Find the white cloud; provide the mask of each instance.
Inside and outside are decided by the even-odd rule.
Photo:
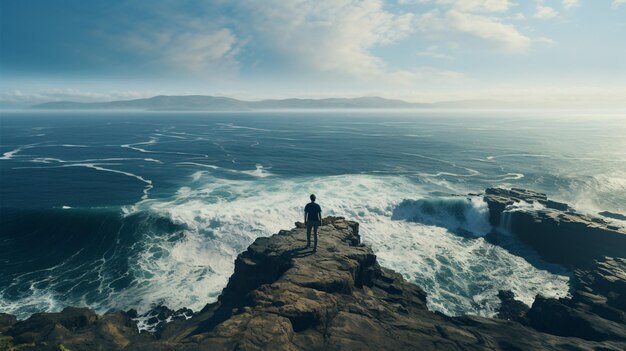
[[[530,40],[515,29],[514,25],[504,24],[493,18],[484,16],[467,14],[453,11],[447,14],[452,24],[460,31],[469,33],[486,40],[496,42],[503,46],[506,50],[513,52],[519,52],[527,50],[530,44]]]
[[[626,4],[626,0],[613,0],[612,5],[613,8],[617,8],[621,6],[622,5]]]
[[[236,56],[241,48],[246,42],[237,36],[232,28],[232,22],[220,12],[223,5],[216,2],[198,3],[193,8],[193,12],[179,1],[163,1],[161,2],[130,2],[121,4],[119,9],[108,15],[116,17],[103,17],[103,23],[95,33],[100,38],[104,38],[110,47],[111,56],[106,58],[108,64],[117,63],[121,67],[132,67],[134,61],[141,62],[141,67],[164,75],[174,73],[178,76],[209,77],[232,77],[238,73],[239,63]],[[125,53],[116,55],[120,50]]]
[[[563,3],[563,7],[567,10],[569,10],[580,6],[580,0],[563,0],[562,3]]]
[[[374,47],[386,45],[407,37],[414,29],[412,24],[414,16],[410,13],[396,14],[386,11],[383,6],[383,2],[379,0],[369,0],[357,2],[346,0],[293,1],[272,0],[260,3],[255,1],[246,1],[245,5],[251,16],[251,24],[255,43],[286,59],[286,66],[292,65],[301,70],[337,74],[346,74],[350,76],[364,79],[384,76],[391,77],[398,76],[402,77],[411,76],[410,72],[391,72],[386,66],[384,61],[370,52]]]
[[[535,41],[544,45],[550,48],[556,47],[557,45],[556,41],[546,37],[541,37],[536,39],[535,40]]]
[[[466,78],[464,73],[430,67],[420,67],[412,70],[399,70],[387,73],[384,77],[380,77],[388,83],[391,83],[395,85],[401,85],[409,87],[416,82],[435,83],[457,83],[465,80]]]
[[[497,12],[505,12],[509,10],[512,5],[511,1],[507,0],[435,0],[439,4],[450,4],[456,9],[460,11],[468,11]]]
[[[419,21],[418,28],[423,32],[439,31],[440,32],[456,32],[470,35],[495,44],[504,51],[513,53],[526,52],[530,45],[531,40],[519,32],[513,25],[504,23],[495,17],[466,13],[454,10],[449,11],[443,14],[435,10],[422,15]]]
[[[416,52],[416,56],[421,57],[425,57],[437,60],[445,60],[449,61],[454,60],[454,57],[448,54],[439,51],[436,47],[432,47],[425,50]]]
[[[136,31],[121,39],[120,43],[128,49],[141,53],[149,64],[154,64],[160,66],[172,67],[189,73],[205,75],[229,72],[236,72],[238,68],[238,63],[236,59],[236,55],[239,49],[239,44],[237,38],[230,30],[222,28],[212,28],[182,27],[184,28],[154,30],[153,28]]]
[[[172,42],[162,60],[171,65],[178,67],[184,67],[193,72],[203,72],[212,71],[216,69],[233,68],[236,64],[235,56],[238,51],[237,43],[237,39],[233,33],[227,29],[221,29],[216,31],[207,33],[193,33],[189,32],[180,34],[173,38]]]
[[[464,36],[472,36],[510,53],[526,52],[532,40],[522,34],[511,24],[505,23],[511,18],[497,17],[516,5],[509,0],[407,0],[443,8],[426,14],[413,13],[407,8],[388,10],[383,0],[323,0],[263,1],[244,0],[232,4],[236,17],[208,19],[201,14],[211,12],[211,5],[197,14],[170,13],[162,9],[157,12],[168,25],[158,29],[157,25],[136,27],[120,40],[122,46],[139,53],[141,59],[154,67],[172,68],[173,72],[181,71],[195,76],[216,78],[237,76],[241,65],[261,73],[265,68],[281,67],[278,77],[297,71],[299,76],[308,75],[318,79],[348,77],[363,81],[387,80],[404,84],[413,79],[417,82],[439,76],[444,80],[453,77],[458,78],[461,73],[440,69],[436,71],[411,67],[393,68],[376,52],[380,47],[393,44],[409,37],[417,31],[427,40],[432,35],[446,34],[442,39],[447,46],[462,42]]]
[[[535,18],[545,20],[553,18],[558,16],[560,14],[556,10],[548,6],[545,6],[541,4],[537,4],[536,10],[533,16]]]
[[[413,3],[428,4],[445,5],[456,10],[471,12],[507,12],[514,4],[509,0],[411,0],[402,0],[398,2],[401,4]]]
[[[512,16],[512,18],[513,20],[520,21],[526,20],[526,16],[522,13],[517,13]]]

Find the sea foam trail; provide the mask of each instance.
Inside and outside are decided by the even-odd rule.
[[[103,167],[104,166],[118,165],[119,164],[99,163],[95,163],[90,161],[115,161],[140,160],[162,164],[162,162],[158,160],[150,158],[109,158],[99,159],[77,160],[64,160],[56,158],[43,157],[39,157],[29,160],[30,162],[48,164],[54,163],[61,164],[57,166],[35,167],[13,167],[13,169],[44,169],[55,168],[78,167],[83,167],[93,169],[99,171],[119,174],[136,179],[144,183],[143,195],[142,195],[141,200],[145,200],[149,197],[149,193],[153,186],[152,181],[141,176],[130,172]]]
[[[153,187],[152,180],[146,179],[141,176],[128,172],[107,168],[103,167],[100,165],[92,163],[77,163],[75,164],[69,164],[61,166],[63,167],[84,167],[94,169],[100,171],[115,173],[123,175],[134,178],[146,184],[143,191],[142,200],[146,200],[149,196],[149,192]]]
[[[0,160],[9,160],[17,153],[23,149],[24,148],[19,148],[3,153],[1,157],[0,156]]]
[[[34,144],[30,145],[27,145],[21,146],[7,152],[4,152],[1,157],[0,155],[0,160],[10,160],[18,153],[25,149],[31,148],[32,147],[36,145]]]
[[[155,137],[150,137],[149,141],[135,143],[123,144],[119,147],[137,151],[143,153],[168,154],[190,156],[197,156],[205,158],[210,158],[207,154],[194,153],[180,152],[175,151],[155,150],[148,150],[144,148],[137,147],[136,145],[142,145],[148,146],[155,145],[159,142],[159,138]]]
[[[459,197],[430,200],[422,188],[402,177],[381,177],[358,175],[292,179],[260,178],[253,180],[231,180],[214,178],[208,173],[194,174],[194,181],[179,190],[176,196],[168,200],[147,200],[139,203],[127,213],[147,212],[166,217],[185,228],[180,239],[147,234],[141,248],[131,260],[133,273],[142,280],[126,292],[125,296],[141,296],[145,309],[149,303],[161,302],[172,308],[189,307],[197,310],[216,298],[232,273],[234,258],[257,237],[270,235],[293,225],[294,221],[302,220],[302,209],[310,193],[316,193],[324,210],[323,215],[340,215],[359,221],[364,242],[373,248],[382,264],[401,273],[409,280],[423,287],[429,294],[429,308],[453,315],[466,314],[493,315],[498,304],[497,293],[499,289],[511,289],[524,303],[531,304],[536,294],[547,296],[566,296],[568,289],[568,277],[535,268],[525,260],[487,242],[481,236],[488,230],[486,206],[480,201],[472,201]]]

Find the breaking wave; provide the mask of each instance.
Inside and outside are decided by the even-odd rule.
[[[421,286],[428,292],[428,307],[450,315],[470,314],[493,315],[499,303],[496,295],[499,289],[509,289],[529,305],[537,294],[548,296],[565,296],[568,290],[568,277],[536,268],[525,260],[485,241],[482,237],[491,229],[487,221],[488,210],[482,201],[460,197],[432,197],[419,185],[403,177],[354,175],[307,178],[279,179],[258,166],[249,180],[232,180],[214,177],[210,172],[196,172],[185,186],[169,199],[146,199],[121,211],[66,208],[47,215],[48,221],[38,220],[39,226],[49,227],[58,223],[75,223],[60,233],[66,245],[64,255],[50,259],[59,264],[40,263],[47,268],[16,276],[6,276],[12,281],[1,284],[0,310],[25,318],[33,312],[58,310],[67,305],[87,305],[101,312],[111,309],[137,308],[141,313],[157,303],[176,309],[186,307],[197,310],[216,299],[233,271],[235,257],[258,237],[271,235],[301,219],[302,208],[311,192],[317,195],[326,215],[340,215],[360,222],[363,241],[372,247],[382,264],[403,274],[406,279]],[[71,239],[92,232],[92,235],[72,243]],[[18,263],[20,253],[15,252],[9,261]],[[20,223],[29,222],[29,216],[42,214],[27,214]],[[29,252],[28,257],[38,257]]]

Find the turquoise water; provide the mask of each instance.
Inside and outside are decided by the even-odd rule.
[[[382,264],[396,270],[428,291],[429,308],[453,315],[466,314],[492,315],[497,307],[497,289],[512,289],[525,303],[531,303],[535,295],[562,296],[568,293],[568,271],[530,257],[519,257],[481,238],[491,229],[486,220],[487,210],[483,203],[456,196],[481,191],[490,186],[523,187],[548,193],[554,199],[565,201],[584,212],[593,213],[604,210],[626,214],[626,118],[622,116],[597,116],[548,113],[422,111],[418,112],[305,112],[253,113],[3,112],[0,118],[0,312],[12,313],[24,318],[34,312],[58,310],[68,305],[86,305],[103,312],[111,308],[147,310],[152,304],[164,304],[172,308],[189,307],[196,310],[215,300],[232,272],[234,258],[255,239],[294,226],[311,192],[317,195],[325,215],[341,215],[360,222],[364,242],[372,246]]]

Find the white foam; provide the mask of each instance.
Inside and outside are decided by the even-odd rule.
[[[143,194],[141,198],[143,201],[149,197],[149,192],[153,187],[152,181],[143,177],[130,172],[101,167],[107,165],[117,165],[119,164],[95,163],[92,161],[109,161],[132,160],[137,160],[136,158],[113,158],[95,159],[75,161],[76,160],[65,160],[54,158],[42,157],[40,158],[36,158],[29,160],[30,162],[47,164],[54,163],[60,164],[59,166],[41,167],[13,167],[13,169],[42,169],[53,168],[76,167],[83,167],[93,169],[99,171],[115,173],[134,178],[146,184],[144,187]],[[140,158],[139,160],[145,160],[143,161],[162,163],[161,161],[153,159],[146,159]]]
[[[543,154],[536,154],[520,153],[516,153],[514,154],[504,154],[495,156],[491,156],[487,158],[489,159],[500,158],[513,157],[517,157],[538,158],[552,158],[552,156]]]
[[[146,184],[144,187],[142,199],[143,200],[147,199],[149,195],[149,192],[153,187],[152,181],[136,174],[128,172],[107,168],[101,166],[101,165],[93,163],[75,163],[71,164],[66,164],[61,167],[84,167],[94,169],[99,171],[115,173],[124,175],[130,177],[134,178]]]
[[[138,211],[145,211],[165,216],[185,228],[181,240],[148,235],[139,254],[131,260],[138,283],[118,298],[141,309],[158,300],[171,308],[189,307],[196,310],[215,300],[232,273],[234,258],[257,237],[271,235],[279,230],[293,227],[293,221],[302,220],[302,209],[310,193],[316,193],[326,215],[340,215],[359,221],[364,242],[371,245],[383,265],[396,270],[429,292],[428,304],[430,308],[454,315],[465,313],[485,315],[493,315],[498,304],[497,292],[501,289],[510,289],[523,301],[530,304],[537,293],[547,296],[566,296],[568,289],[568,278],[535,268],[523,259],[487,242],[482,238],[468,238],[456,235],[444,227],[391,219],[401,199],[425,199],[424,189],[402,177],[380,177],[361,175],[290,179],[260,178],[253,180],[230,180],[215,178],[208,173],[196,173],[193,184],[182,188],[169,201],[157,200],[143,201],[126,210],[126,216]],[[482,201],[473,200],[466,203],[466,228],[481,236],[486,230],[486,207]]]
[[[251,176],[260,178],[264,178],[273,175],[273,174],[268,171],[263,165],[257,163],[255,170],[238,170],[216,166],[217,165],[199,163],[195,162],[177,162],[177,164],[186,165],[192,165],[231,173],[239,174],[243,174]],[[201,173],[196,172],[191,176],[196,180],[196,176]]]
[[[406,134],[405,137],[418,138],[429,138],[434,136],[431,134]]]
[[[524,174],[520,173],[507,173],[503,175],[502,175],[499,181],[512,180],[518,180],[523,178],[524,176]]]
[[[15,315],[20,319],[26,318],[33,313],[45,311],[56,312],[69,305],[65,300],[66,296],[60,296],[45,287],[55,282],[53,281],[63,274],[70,280],[75,281],[80,284],[80,278],[72,273],[79,268],[70,269],[68,264],[84,250],[80,249],[66,260],[57,265],[48,268],[27,272],[14,277],[8,287],[3,287],[5,291],[9,291],[19,289],[29,283],[28,294],[23,294],[19,300],[8,299],[4,298],[0,299],[0,311]],[[99,306],[92,306],[96,308]]]
[[[156,133],[155,135],[157,136],[164,137],[175,138],[173,139],[188,140],[186,139],[188,138],[177,135],[173,135],[167,134]]]
[[[215,169],[222,169],[222,167],[217,166],[209,164],[206,164],[194,162],[177,162],[177,164],[186,165],[192,165],[206,168]]]
[[[154,145],[158,143],[159,138],[155,137],[149,137],[149,141],[134,143],[124,144],[120,145],[120,147],[129,149],[137,151],[143,153],[169,154],[181,155],[194,156],[199,156],[204,158],[208,158],[209,156],[205,154],[194,153],[180,152],[173,151],[151,150],[146,149],[142,147],[138,147],[137,145],[147,146]]]
[[[418,173],[419,176],[426,177],[438,177],[442,176],[465,177],[472,177],[481,174],[479,171],[470,168],[459,166],[452,162],[445,160],[428,156],[423,155],[414,153],[401,153],[404,155],[411,156],[434,161],[448,165],[455,168],[461,169],[467,171],[467,174],[462,174],[447,172],[442,172],[430,173],[422,172]]]
[[[134,145],[153,145],[157,143],[158,139],[159,138],[150,137],[149,141],[130,144],[127,144],[119,145],[123,148],[127,148],[138,151],[144,153],[149,153],[154,151],[149,151],[143,148],[137,147]]]
[[[478,198],[467,199],[463,197],[440,198],[430,203],[435,209],[430,211],[415,206],[415,218],[429,214],[432,223],[427,224],[405,220],[411,216],[410,207],[399,208],[409,212],[406,218],[392,219],[404,199],[414,200],[429,199],[427,191],[407,178],[394,176],[349,175],[309,178],[254,177],[246,180],[231,180],[215,177],[208,170],[193,173],[193,181],[182,187],[169,199],[146,199],[122,210],[125,217],[141,212],[151,218],[166,217],[183,229],[166,233],[152,232],[148,224],[131,251],[128,275],[133,277],[132,283],[122,290],[114,289],[115,281],[127,277],[107,274],[107,257],[90,263],[86,272],[98,272],[98,295],[108,299],[68,301],[46,289],[33,289],[32,295],[18,301],[0,300],[0,310],[11,312],[57,311],[67,305],[81,304],[99,310],[137,308],[141,314],[155,304],[163,304],[173,309],[187,307],[197,311],[217,298],[234,269],[234,259],[257,237],[270,235],[293,226],[293,222],[302,220],[304,207],[310,193],[316,193],[324,215],[338,215],[359,221],[363,241],[372,247],[382,264],[399,272],[408,280],[421,286],[428,292],[428,307],[451,315],[466,314],[493,315],[499,303],[497,292],[501,289],[513,290],[521,301],[530,304],[537,293],[547,296],[566,296],[568,289],[568,278],[535,268],[525,260],[487,242],[480,236],[488,230],[486,204]],[[134,174],[104,167],[100,164],[61,164],[65,167],[88,167],[101,171],[118,173],[135,178],[151,186],[150,181]],[[457,226],[476,234],[475,238],[452,234]],[[58,271],[70,276],[77,287],[82,279],[62,266]],[[460,212],[448,211],[447,207],[462,208]],[[46,284],[43,279],[32,284]]]
[[[250,127],[238,125],[236,125],[232,123],[215,123],[218,125],[226,127],[232,129],[243,129],[256,131],[271,132],[273,131],[271,130],[260,128]],[[284,130],[280,130],[283,132],[284,132]]]
[[[623,200],[626,196],[626,171],[615,171],[610,173],[597,175],[590,177],[580,177],[583,179],[574,181],[575,186],[573,191],[561,194],[562,200],[570,204],[578,210],[585,213],[592,214],[607,210],[619,213],[626,214],[626,204]],[[612,221],[615,219],[608,219]]]
[[[29,162],[38,163],[50,164],[51,163],[63,163],[67,161],[55,158],[43,157],[37,157],[30,160],[29,161]]]
[[[258,164],[257,164],[255,170],[249,171],[241,171],[241,173],[250,175],[255,177],[264,178],[272,175],[272,173],[271,173],[265,169],[262,165]]]
[[[65,160],[56,158],[46,157],[36,157],[27,161],[37,163],[43,163],[47,164],[52,163],[84,163],[89,162],[89,163],[93,162],[120,161],[130,161],[141,160],[146,162],[150,162],[154,163],[163,164],[163,162],[157,159],[149,158],[123,158],[119,157],[113,158],[98,158],[94,159],[74,160]]]
[[[4,152],[0,158],[0,160],[9,160],[13,158],[16,154],[25,149],[32,147],[34,145],[24,145],[10,151],[6,152]]]

